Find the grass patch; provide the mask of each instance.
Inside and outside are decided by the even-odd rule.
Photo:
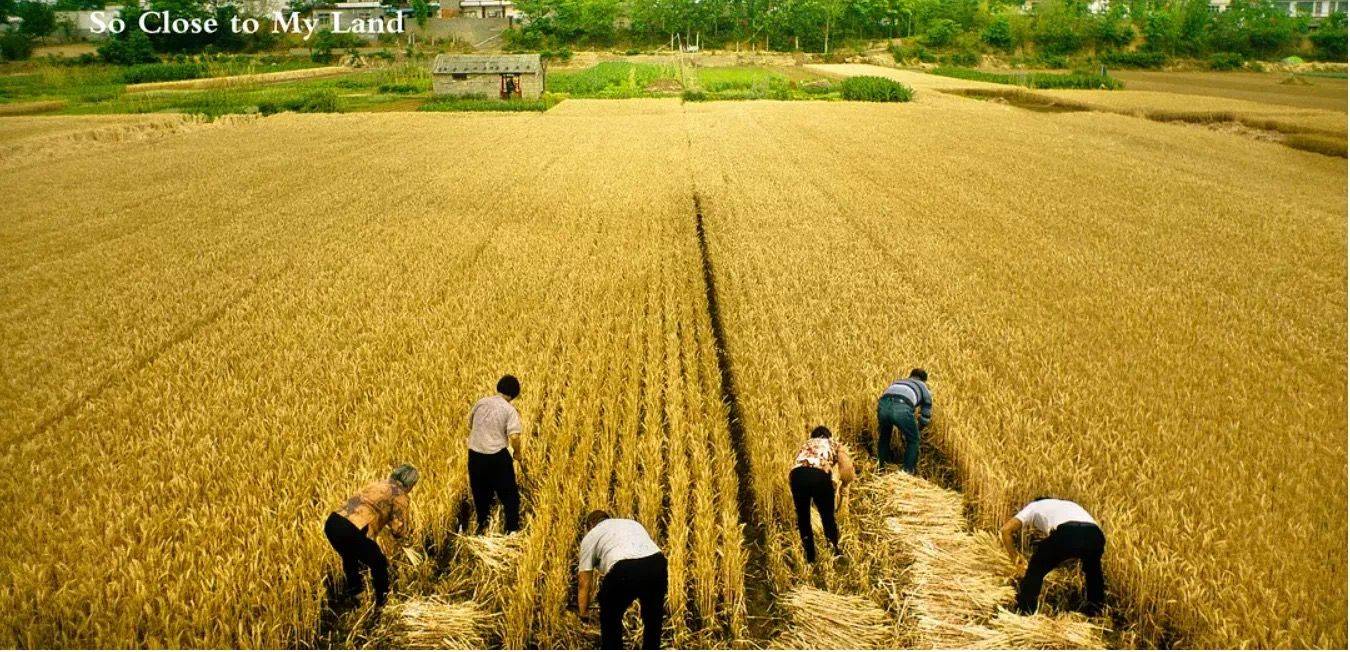
[[[680,93],[680,85],[676,68],[670,65],[621,62],[603,62],[589,68],[578,71],[550,71],[545,79],[549,92],[565,93],[573,97],[596,98],[624,98],[670,96]]]
[[[1123,82],[1111,76],[1078,72],[1064,73],[996,73],[960,67],[938,67],[928,71],[932,74],[961,79],[1019,86],[1036,89],[1101,89],[1116,90],[1124,87]]]
[[[909,102],[913,96],[913,91],[910,87],[890,79],[873,76],[859,76],[845,79],[841,85],[842,98],[851,101],[888,102]]]
[[[1294,73],[1299,76],[1310,77],[1332,78],[1333,79],[1347,79],[1347,72],[1345,71],[1323,70],[1325,71],[1307,71]]]
[[[682,96],[687,101],[722,100],[754,100],[759,99],[784,100],[838,99],[840,89],[827,78],[811,75],[794,78],[782,70],[757,66],[696,68],[693,79],[698,88],[687,89]]]
[[[432,112],[539,112],[546,111],[554,105],[557,101],[547,98],[543,98],[535,100],[499,100],[468,98],[458,98],[456,99],[441,99],[430,101],[420,106],[417,110]]]
[[[206,76],[208,72],[206,66],[198,63],[152,63],[131,66],[124,69],[122,73],[122,81],[127,84],[134,84],[198,79]]]
[[[1148,69],[1160,69],[1167,63],[1168,59],[1166,55],[1160,52],[1144,51],[1112,51],[1100,54],[1098,60],[1104,65],[1121,68]]]

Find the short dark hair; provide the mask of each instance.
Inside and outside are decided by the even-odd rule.
[[[610,514],[604,510],[594,510],[584,519],[585,531],[589,531],[605,520],[610,518]]]
[[[1055,499],[1051,496],[1037,496],[1032,500],[1033,504],[1034,502],[1038,502],[1044,500],[1046,500]]]
[[[920,368],[915,368],[911,370],[910,375],[911,378],[917,378],[918,380],[926,382],[928,379],[928,374],[924,369]]]
[[[822,425],[814,428],[811,432],[810,437],[813,438],[820,438],[829,439],[832,435],[831,431],[827,427]]]
[[[503,395],[513,399],[519,396],[521,390],[519,380],[514,376],[508,374],[501,377],[497,383],[496,390]]]

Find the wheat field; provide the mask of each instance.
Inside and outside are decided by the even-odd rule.
[[[568,604],[580,515],[598,505],[645,522],[672,561],[668,643],[723,647],[767,644],[753,595],[786,600],[809,575],[796,544],[785,472],[810,425],[829,424],[862,455],[877,392],[902,368],[927,366],[938,402],[932,440],[950,457],[979,527],[992,527],[1037,492],[1073,496],[1101,519],[1109,539],[1106,568],[1112,600],[1139,642],[1180,645],[1344,647],[1346,622],[1345,177],[1344,161],[1232,136],[1104,113],[1037,114],[931,93],[906,106],[805,103],[566,102],[547,115],[292,115],[184,128],[79,152],[75,146],[2,161],[0,183],[12,199],[0,226],[0,443],[0,495],[15,527],[0,565],[0,646],[288,646],[317,642],[325,578],[337,569],[320,523],[355,486],[406,460],[424,471],[412,501],[419,540],[430,550],[445,541],[465,497],[464,420],[469,405],[507,371],[523,379],[525,530],[490,608],[492,643],[512,647],[578,644]],[[871,562],[825,579],[831,590],[885,602]],[[402,569],[400,590],[474,579],[453,561],[443,569]],[[846,549],[865,553],[857,532],[878,514],[861,505],[843,518]],[[17,127],[15,133],[79,134],[78,119]],[[714,318],[719,319],[735,395],[724,397]],[[701,257],[695,205],[701,207],[710,269]],[[705,273],[713,278],[718,315],[710,314]],[[740,448],[727,416],[739,410]],[[757,510],[743,530],[743,497]]]

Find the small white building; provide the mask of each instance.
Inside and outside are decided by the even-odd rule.
[[[1274,6],[1287,8],[1288,16],[1308,16],[1316,18],[1324,18],[1334,13],[1347,11],[1347,0],[1269,0]],[[1227,11],[1230,7],[1233,0],[1209,0],[1210,11],[1217,13]]]
[[[545,68],[539,54],[460,55],[442,54],[436,57],[432,67],[433,94],[457,97],[475,97],[487,99],[538,99],[543,94],[545,79]]]
[[[519,18],[520,14],[511,0],[458,0],[459,15],[471,18]]]
[[[106,37],[108,34],[95,34],[93,30],[95,25],[92,17],[96,14],[101,14],[101,19],[105,25],[112,19],[120,17],[122,10],[122,6],[107,6],[103,9],[96,10],[62,11],[55,12],[57,23],[67,21],[74,25],[76,33],[83,37]]]

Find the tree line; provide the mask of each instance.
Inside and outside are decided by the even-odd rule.
[[[907,38],[927,47],[972,51],[1012,51],[1029,49],[1055,56],[1138,49],[1170,56],[1202,56],[1216,52],[1229,52],[1251,57],[1268,57],[1300,52],[1309,40],[1314,56],[1345,61],[1346,18],[1343,12],[1319,21],[1307,16],[1288,16],[1287,4],[1260,0],[1234,0],[1226,12],[1211,11],[1208,0],[1128,0],[1112,3],[1107,11],[1092,13],[1087,0],[1040,0],[1028,11],[1014,0],[515,0],[527,19],[514,37],[523,46],[546,47],[668,44],[672,38],[718,47],[756,48],[780,51],[828,52],[849,41]]]
[[[1317,21],[1308,16],[1288,16],[1286,3],[1267,0],[1234,0],[1226,12],[1211,12],[1208,0],[1121,0],[1098,14],[1089,10],[1088,0],[1038,0],[1029,12],[1017,0],[515,0],[526,21],[506,34],[514,47],[531,49],[628,46],[651,47],[677,40],[713,47],[830,53],[844,43],[904,38],[910,49],[896,55],[924,59],[926,50],[942,51],[965,62],[984,52],[1033,52],[1045,58],[1140,51],[1159,57],[1200,57],[1222,52],[1250,58],[1268,58],[1297,53],[1340,62],[1346,60],[1346,16],[1342,13]],[[267,33],[244,35],[230,33],[146,35],[130,28],[112,46],[114,59],[151,59],[155,53],[174,53],[259,51],[277,46],[278,37]],[[24,22],[0,36],[1,56],[9,60],[59,29],[54,11],[101,8],[105,0],[58,0],[54,5],[34,0],[0,0],[0,19],[18,15]],[[232,3],[215,0],[151,0],[144,9],[128,6],[122,10],[130,25],[141,11],[171,11],[176,17],[216,18],[223,23],[245,11]],[[431,14],[426,0],[384,0],[390,6],[411,7],[419,24]],[[309,10],[316,0],[292,0],[292,10]]]

